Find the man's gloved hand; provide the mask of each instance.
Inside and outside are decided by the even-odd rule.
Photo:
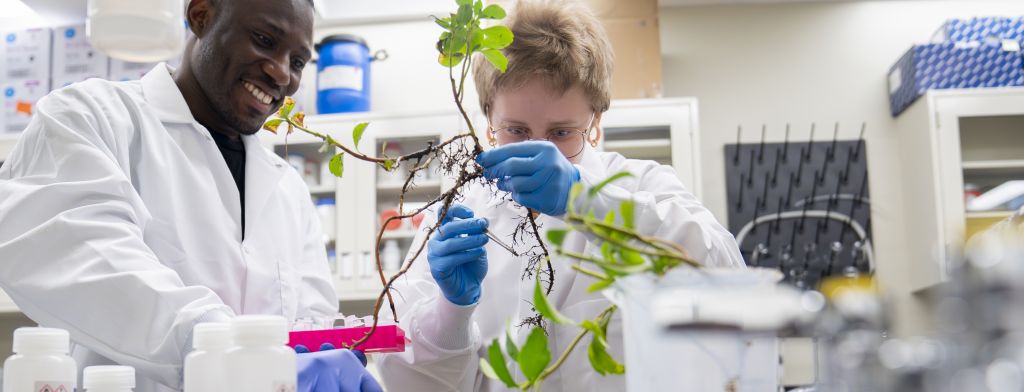
[[[365,368],[366,361],[365,355],[358,351],[344,349],[338,351],[332,344],[326,343],[320,346],[320,351],[312,353],[305,347],[299,344],[294,348],[297,353],[298,385],[297,392],[382,392],[382,388]]]
[[[559,216],[565,213],[570,189],[580,178],[579,170],[573,166],[553,143],[546,141],[525,141],[502,146],[482,153],[475,159],[484,169],[484,176],[490,180],[497,179],[499,189],[512,193],[513,200],[526,207],[550,216]]]
[[[452,203],[446,216],[440,217],[442,224],[428,243],[428,261],[431,273],[446,298],[451,302],[458,305],[469,305],[477,302],[481,292],[481,283],[487,273],[487,258],[484,246],[488,241],[485,231],[489,222],[483,218],[475,218],[472,210],[462,204]]]

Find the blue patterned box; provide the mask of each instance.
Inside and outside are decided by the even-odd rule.
[[[891,111],[894,117],[903,111],[920,96],[930,89],[1024,86],[1024,59],[1019,51],[1007,51],[998,46],[957,47],[954,43],[914,45],[890,70],[888,79]]]
[[[1010,32],[1011,19],[1006,17],[979,17],[968,19],[951,19],[946,21],[935,34],[932,41],[937,43],[946,42],[960,43],[967,42],[983,42],[991,40],[1014,39],[1019,40],[1019,38],[1014,38],[1009,36]]]

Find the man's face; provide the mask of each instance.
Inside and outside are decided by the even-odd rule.
[[[280,107],[285,97],[293,94],[298,88],[302,71],[311,57],[313,10],[306,0],[220,0],[214,10],[211,24],[198,39],[192,59],[195,77],[214,110],[227,126],[242,134],[254,134],[260,129],[264,121]]]
[[[518,88],[502,89],[495,94],[490,114],[490,127],[487,137],[502,145],[527,140],[545,139],[553,142],[572,163],[579,163],[585,143],[596,142],[600,135],[600,114],[595,114],[581,87],[577,85],[562,93],[553,90],[545,78],[534,77]]]

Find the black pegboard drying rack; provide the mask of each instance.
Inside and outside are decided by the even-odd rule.
[[[838,123],[830,141],[813,141],[814,125],[807,141],[790,140],[790,126],[786,126],[785,140],[781,143],[765,143],[766,127],[762,127],[761,142],[729,144],[725,149],[729,229],[736,236],[747,265],[779,269],[784,273],[786,281],[802,288],[813,288],[826,276],[841,275],[872,274],[874,269],[871,235],[870,198],[865,141],[863,137],[865,126],[861,126],[860,135],[856,140],[838,140],[839,128]],[[741,139],[742,129],[737,130],[737,139]]]

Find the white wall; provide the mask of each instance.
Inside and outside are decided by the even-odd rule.
[[[661,8],[660,19],[666,96],[696,96],[700,103],[704,201],[721,220],[726,218],[723,145],[735,142],[737,125],[744,126],[744,143],[759,140],[761,124],[769,124],[769,141],[782,141],[785,122],[793,123],[793,137],[806,139],[811,121],[819,124],[816,139],[830,138],[834,122],[841,122],[840,138],[856,138],[861,121],[866,121],[874,236],[878,261],[878,278],[894,299],[899,319],[894,332],[902,334],[929,330],[927,314],[901,283],[913,272],[904,266],[903,232],[914,227],[903,220],[900,207],[902,193],[916,191],[902,188],[899,174],[900,148],[888,107],[886,77],[889,67],[914,43],[925,43],[946,18],[979,15],[1024,15],[1024,1],[967,0],[963,1],[906,1],[779,4],[775,5],[729,5]]]

